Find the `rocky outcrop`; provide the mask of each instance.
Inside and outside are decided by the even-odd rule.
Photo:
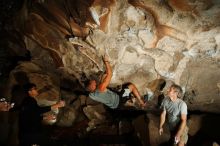
[[[187,145],[212,145],[213,141],[219,142],[218,137],[220,136],[218,131],[217,129],[219,126],[218,122],[220,120],[218,115],[212,114],[207,114],[195,113],[191,115],[190,114],[187,124],[189,129],[188,133],[189,139]],[[164,127],[164,133],[161,135],[159,135],[158,130],[159,120],[159,116],[154,115],[156,114],[148,113],[147,115],[149,126],[148,130],[150,143],[149,145],[156,146],[163,144],[164,144],[168,141],[170,136],[168,128],[168,125],[165,124]]]
[[[54,80],[37,65],[33,63],[29,62],[23,62],[18,66],[11,72],[8,84],[9,90],[13,88],[15,85],[19,85],[22,86],[26,83],[29,82],[34,83],[36,84],[40,94],[38,97],[38,101],[41,105],[47,102],[40,103],[42,99],[43,100],[52,101],[56,102],[59,98],[59,84]],[[9,95],[11,94],[9,91]]]
[[[86,103],[87,97],[80,93],[85,93],[84,83],[87,79],[97,77],[105,71],[102,61],[102,55],[108,54],[113,70],[113,75],[110,86],[115,87],[126,82],[132,82],[136,84],[142,95],[150,95],[149,107],[155,109],[160,103],[163,96],[171,84],[175,82],[184,89],[184,99],[187,103],[190,113],[194,111],[201,111],[206,113],[189,117],[189,134],[191,138],[188,145],[201,145],[210,140],[219,143],[219,131],[210,132],[218,128],[219,119],[217,115],[208,114],[213,113],[219,113],[220,102],[219,98],[220,92],[220,81],[219,77],[220,71],[219,63],[220,59],[220,2],[216,0],[101,0],[52,0],[37,0],[31,1],[25,0],[22,7],[18,5],[14,7],[12,1],[1,17],[4,21],[0,22],[1,30],[0,77],[2,82],[0,84],[1,95],[10,98],[16,106],[20,104],[24,95],[21,87],[28,81],[36,83],[40,93],[38,101],[40,106],[50,105],[62,98],[66,101],[67,106],[59,111],[51,112],[57,115],[56,121],[45,121],[50,124],[56,122],[57,126],[69,127],[86,118],[85,116],[93,122],[102,123],[104,118],[99,118],[97,122],[90,119],[98,116],[89,107],[82,108]],[[147,122],[144,114],[133,121],[136,133],[143,145],[158,145],[166,141],[170,137],[166,128],[163,136],[158,136],[158,127],[159,117],[158,113],[147,113]],[[125,133],[131,128],[131,124],[123,123],[119,133]],[[8,114],[1,112],[3,122],[8,124]],[[12,125],[16,124],[18,118],[11,118]],[[11,14],[20,9],[12,18]],[[130,128],[123,130],[123,125]],[[9,79],[5,80],[10,72]],[[83,110],[88,112],[84,115]],[[13,12],[9,9],[15,8]],[[14,26],[12,30],[10,24]]]
[[[185,92],[184,99],[188,102],[189,110],[199,110],[219,113],[218,108],[220,104],[219,98],[219,61],[220,55],[219,50],[220,42],[219,31],[220,33],[219,20],[219,2],[214,0],[210,1],[206,0],[184,0],[180,2],[175,0],[119,0],[101,1],[97,0],[91,1],[82,0],[73,1],[68,0],[66,1],[38,1],[26,2],[21,10],[21,14],[26,14],[23,28],[25,35],[25,42],[32,54],[35,52],[41,52],[42,49],[48,51],[52,60],[52,64],[70,76],[73,75],[83,87],[83,81],[98,72],[104,70],[101,58],[103,54],[109,55],[113,69],[113,77],[111,82],[111,86],[115,86],[128,82],[134,82],[138,87],[142,95],[149,91],[156,92],[151,86],[154,81],[160,78],[167,82],[171,81],[181,85]],[[37,44],[40,51],[36,51],[32,43]],[[33,59],[37,58],[42,53],[33,54]]]
[[[78,111],[81,105],[80,98],[76,95],[66,89],[60,89],[63,87],[59,84],[62,82],[61,77],[57,76],[59,75],[54,73],[52,74],[46,72],[39,66],[33,62],[21,62],[11,73],[8,82],[7,87],[7,91],[5,91],[5,96],[7,97],[11,97],[10,101],[15,103],[15,107],[19,107],[23,99],[26,95],[23,90],[23,85],[29,82],[36,84],[39,94],[39,96],[37,96],[37,101],[40,106],[48,106],[54,104],[59,100],[61,99],[66,101],[66,106],[58,111],[52,111],[45,114],[45,116],[48,114],[55,114],[57,118],[56,120],[48,121],[43,121],[47,124],[53,124],[56,122],[57,125],[62,126],[72,126],[75,121],[77,120],[76,118],[79,114],[78,115]],[[74,91],[74,89],[71,90]]]

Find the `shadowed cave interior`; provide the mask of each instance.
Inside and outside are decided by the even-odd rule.
[[[170,135],[166,124],[163,136],[158,134],[160,111],[159,107],[168,89],[173,82],[180,85],[184,92],[183,99],[188,107],[187,122],[189,129],[187,146],[218,146],[220,142],[219,124],[220,120],[220,76],[220,0],[214,0],[93,0],[1,0],[0,14],[0,98],[4,98],[8,101],[15,104],[14,110],[0,112],[0,145],[13,146],[19,146],[18,128],[18,118],[19,110],[15,109],[20,106],[25,96],[22,86],[28,82],[36,83],[39,93],[37,103],[41,106],[51,105],[62,99],[67,104],[57,112],[53,111],[45,114],[53,114],[57,117],[55,121],[43,121],[44,128],[49,134],[54,145],[69,146],[75,145],[81,146],[166,146]],[[108,54],[113,71],[112,79],[109,87],[114,90],[119,90],[122,84],[129,82],[136,84],[142,96],[148,95],[147,109],[143,110],[132,108],[123,108],[119,110],[111,110],[89,98],[84,83],[89,79],[98,79],[104,73],[105,69],[102,59],[103,54]],[[88,130],[88,124],[91,120],[90,116],[94,116],[94,110],[101,114],[105,120],[97,120],[96,126]]]

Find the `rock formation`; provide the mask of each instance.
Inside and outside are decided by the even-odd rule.
[[[104,71],[102,59],[102,55],[107,54],[110,58],[110,62],[113,68],[113,75],[110,86],[115,87],[126,82],[132,82],[136,84],[142,95],[148,94],[152,94],[152,103],[155,105],[159,101],[158,96],[162,93],[166,94],[166,90],[174,82],[180,85],[184,91],[183,99],[186,101],[190,111],[198,111],[214,113],[220,113],[220,75],[220,0],[98,0],[24,0],[21,6],[16,7],[16,13],[10,20],[6,19],[0,25],[4,26],[5,30],[0,32],[3,39],[0,40],[0,45],[5,47],[1,51],[1,56],[0,77],[11,71],[10,75],[3,78],[10,78],[0,84],[2,96],[12,97],[17,95],[12,93],[13,89],[18,89],[20,85],[24,84],[20,77],[27,80],[36,83],[42,92],[39,98],[39,104],[44,105],[49,105],[55,102],[63,96],[68,103],[68,107],[62,111],[63,116],[59,117],[58,125],[63,126],[69,126],[75,122],[80,114],[78,111],[83,104],[81,98],[78,93],[85,91],[84,86],[84,81],[88,79],[96,77]],[[158,118],[153,115],[149,114],[149,129],[153,132],[157,128],[155,124]],[[156,139],[152,140],[151,144],[156,145],[167,139],[168,135],[166,135],[161,139]],[[159,136],[155,133],[149,133],[150,138]],[[195,119],[201,123],[203,116],[197,118],[195,115]],[[189,133],[196,135],[195,128]],[[13,26],[13,30],[8,26],[9,22]],[[9,19],[9,15],[4,17]],[[11,64],[17,67],[13,68]]]
[[[218,108],[220,103],[219,98],[219,60],[219,47],[220,43],[219,30],[219,15],[220,13],[218,1],[198,0],[193,1],[187,0],[179,2],[175,0],[146,0],[142,1],[130,0],[123,0],[119,1],[115,0],[103,1],[96,0],[92,1],[68,1],[48,1],[26,1],[17,17],[25,17],[19,20],[24,22],[17,22],[22,29],[25,36],[24,40],[27,48],[33,55],[33,60],[40,57],[45,59],[41,53],[41,49],[48,51],[57,69],[65,70],[70,76],[74,76],[80,83],[83,87],[83,82],[82,78],[89,78],[95,73],[103,70],[103,65],[101,60],[101,56],[106,53],[110,56],[112,66],[114,71],[111,85],[114,86],[130,81],[136,83],[143,94],[150,90],[156,92],[148,86],[159,78],[179,84],[183,87],[185,94],[184,98],[188,103],[190,109],[212,112],[219,112]],[[40,46],[39,52],[35,47]]]

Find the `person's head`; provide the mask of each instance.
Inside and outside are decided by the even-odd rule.
[[[37,90],[36,85],[33,83],[28,83],[24,85],[24,88],[25,92],[29,95],[27,96],[34,97],[35,97],[39,95],[39,94]]]
[[[96,86],[97,86],[96,80],[92,79],[92,80],[87,81],[86,85],[86,89],[90,92],[92,92],[96,90]]]
[[[175,84],[171,85],[171,86],[168,91],[168,96],[171,98],[181,98],[183,92],[181,87],[178,85]]]

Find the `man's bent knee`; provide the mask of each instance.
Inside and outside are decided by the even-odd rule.
[[[135,88],[136,90],[136,86],[132,83],[129,83],[128,86],[128,87],[132,92]]]

